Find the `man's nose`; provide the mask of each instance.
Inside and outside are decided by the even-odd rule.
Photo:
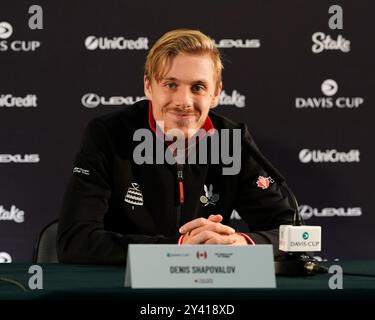
[[[182,86],[178,88],[174,94],[174,104],[179,107],[186,109],[187,108],[191,108],[193,105],[192,93],[189,87]]]

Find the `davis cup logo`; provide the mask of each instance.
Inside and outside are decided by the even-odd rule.
[[[0,263],[11,263],[12,261],[12,259],[10,255],[6,252],[0,252]]]
[[[11,25],[7,22],[0,22],[0,39],[5,39],[9,38],[12,34],[13,33],[13,29]]]
[[[335,95],[338,89],[338,85],[337,85],[336,81],[335,81],[331,79],[328,79],[324,81],[321,86],[322,93],[327,96],[331,96]]]
[[[345,108],[350,109],[355,109],[360,107],[364,103],[365,99],[362,97],[356,96],[352,97],[344,96],[335,96],[338,92],[338,84],[335,80],[331,79],[326,79],[321,83],[320,88],[323,94],[324,95],[312,97],[295,97],[295,107],[299,109],[304,109],[309,108],[317,110],[336,108],[341,109]]]

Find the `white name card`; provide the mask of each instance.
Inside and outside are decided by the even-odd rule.
[[[125,279],[125,286],[135,288],[275,288],[276,285],[272,245],[240,246],[214,245],[166,245],[130,244],[128,250],[127,263]]]

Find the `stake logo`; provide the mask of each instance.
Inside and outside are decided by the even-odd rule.
[[[0,221],[13,221],[17,223],[23,223],[24,221],[24,211],[23,211],[19,209],[14,205],[12,205],[9,211],[5,210],[3,206],[1,204],[0,209]]]
[[[312,44],[312,52],[316,54],[323,52],[325,50],[333,50],[340,51],[345,53],[350,52],[350,47],[351,43],[350,41],[345,39],[342,35],[338,35],[336,40],[330,37],[332,36],[328,35],[327,35],[322,32],[317,32],[312,35],[313,46]]]

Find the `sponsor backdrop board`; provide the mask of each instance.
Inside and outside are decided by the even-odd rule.
[[[59,215],[63,192],[73,169],[73,160],[87,122],[96,116],[124,108],[143,97],[143,64],[148,50],[160,35],[169,30],[181,27],[200,29],[214,38],[224,57],[224,88],[217,111],[237,121],[245,121],[261,150],[287,178],[299,201],[301,212],[308,224],[322,226],[323,244],[319,258],[331,260],[375,258],[372,230],[375,223],[372,181],[374,173],[371,165],[375,160],[372,142],[374,138],[374,42],[371,38],[375,30],[371,23],[375,8],[373,1],[246,1],[190,1],[181,8],[181,3],[169,0],[111,1],[18,1],[2,0],[0,8],[0,262],[15,262],[30,261],[37,236],[44,226]],[[328,21],[340,10],[328,13],[332,4],[341,6],[343,19],[342,29],[332,29]],[[233,225],[245,228],[235,211],[232,216]],[[335,17],[333,27],[342,27]]]

